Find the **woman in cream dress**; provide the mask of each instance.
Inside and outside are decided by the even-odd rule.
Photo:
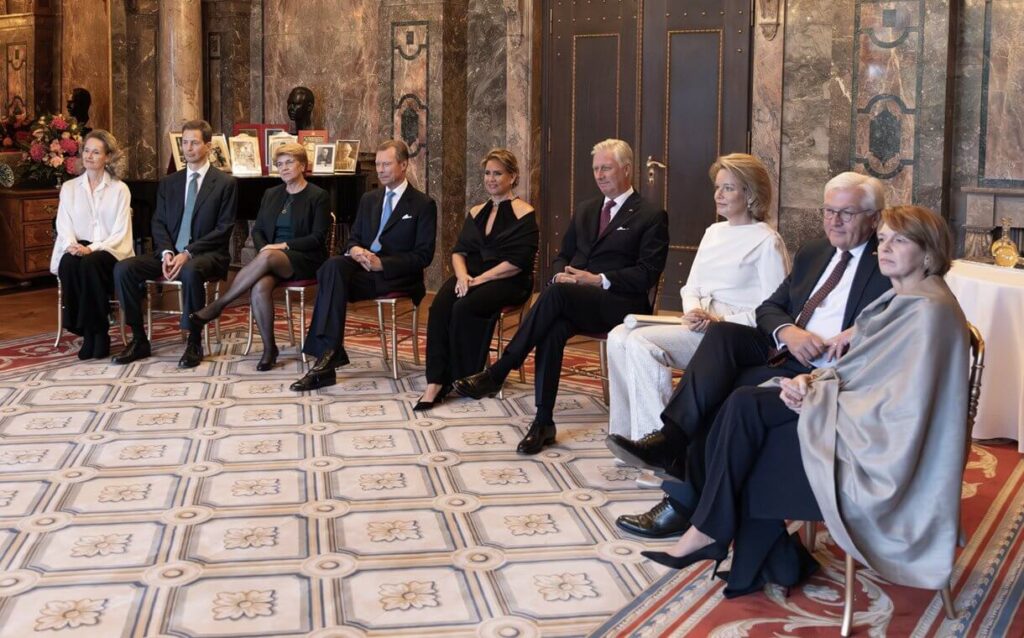
[[[608,334],[610,397],[609,432],[636,440],[661,427],[660,415],[672,394],[672,368],[685,369],[710,322],[725,321],[754,326],[754,308],[775,291],[790,269],[789,259],[781,237],[765,222],[771,197],[771,186],[766,169],[758,159],[748,154],[736,153],[720,157],[712,164],[708,174],[715,184],[716,213],[725,219],[706,228],[686,283],[681,289],[683,316],[680,325],[647,325],[630,329],[623,323]]]

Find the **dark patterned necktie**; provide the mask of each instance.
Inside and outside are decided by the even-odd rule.
[[[603,235],[611,220],[611,211],[615,204],[615,200],[608,200],[602,209],[599,222],[599,231],[598,236]]]

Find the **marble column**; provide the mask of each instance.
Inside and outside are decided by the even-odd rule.
[[[178,130],[185,121],[202,118],[202,13],[200,0],[164,0],[159,7],[159,74],[158,79],[159,155],[159,171],[167,166],[171,157],[171,152],[167,135],[169,131]]]
[[[770,223],[777,226],[779,218],[779,187],[782,145],[783,81],[785,18],[785,0],[758,0],[756,7],[753,52],[753,76],[751,102],[751,153],[761,160],[768,171],[772,184],[772,200],[769,207]]]
[[[111,38],[107,37],[111,30],[109,1],[103,0],[62,0],[61,7],[63,18],[61,25],[61,82],[58,109],[63,113],[66,109],[66,101],[73,89],[79,87],[87,89],[91,96],[89,127],[110,130],[112,126],[111,99]]]

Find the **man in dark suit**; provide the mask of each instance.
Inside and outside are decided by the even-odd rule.
[[[302,378],[291,385],[293,391],[305,391],[336,384],[335,369],[350,362],[343,345],[347,303],[374,298],[393,292],[408,292],[417,306],[425,295],[423,272],[432,261],[435,249],[437,208],[433,199],[413,187],[406,179],[409,157],[408,147],[401,140],[389,140],[380,145],[376,154],[376,171],[382,187],[362,196],[345,255],[329,258],[317,272],[318,291],[311,323],[303,351],[318,358],[316,362]]]
[[[757,328],[722,322],[712,323],[662,415],[663,427],[636,442],[615,434],[608,437],[607,445],[618,458],[637,466],[662,470],[688,482],[694,499],[665,500],[646,514],[620,517],[617,524],[631,532],[648,536],[664,536],[683,531],[704,482],[704,443],[719,408],[735,388],[759,384],[775,376],[793,377],[827,365],[843,354],[851,338],[854,320],[864,308],[891,287],[891,281],[878,271],[876,230],[880,210],[885,207],[883,185],[873,177],[847,171],[826,184],[821,212],[827,239],[816,239],[802,246],[795,255],[791,273],[756,311]]]
[[[453,388],[462,395],[478,399],[498,392],[508,374],[523,364],[530,351],[536,348],[536,370],[535,395],[537,415],[516,451],[523,454],[536,454],[556,439],[553,414],[565,344],[572,335],[589,332],[606,332],[620,323],[628,313],[651,313],[649,292],[657,284],[666,261],[669,241],[667,212],[643,200],[631,187],[633,159],[629,145],[621,140],[608,139],[597,144],[592,151],[594,178],[603,196],[578,205],[553,266],[555,276],[526,316],[501,358],[483,372],[456,381]]]
[[[112,358],[113,363],[124,364],[150,356],[151,348],[144,328],[141,306],[144,282],[162,276],[168,280],[180,280],[183,285],[183,303],[180,326],[190,331],[185,351],[178,365],[185,368],[198,366],[203,357],[201,329],[195,329],[189,318],[190,314],[206,305],[203,282],[226,277],[230,261],[229,243],[236,213],[237,185],[235,179],[212,166],[209,161],[213,131],[210,124],[200,119],[183,124],[181,142],[186,168],[161,179],[158,186],[156,207],[152,222],[153,252],[118,262],[114,272],[116,294],[134,336],[126,349]]]

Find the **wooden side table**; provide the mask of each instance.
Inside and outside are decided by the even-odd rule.
[[[49,265],[54,243],[53,226],[57,212],[59,190],[54,189],[0,189],[0,276],[21,280],[49,275]]]

